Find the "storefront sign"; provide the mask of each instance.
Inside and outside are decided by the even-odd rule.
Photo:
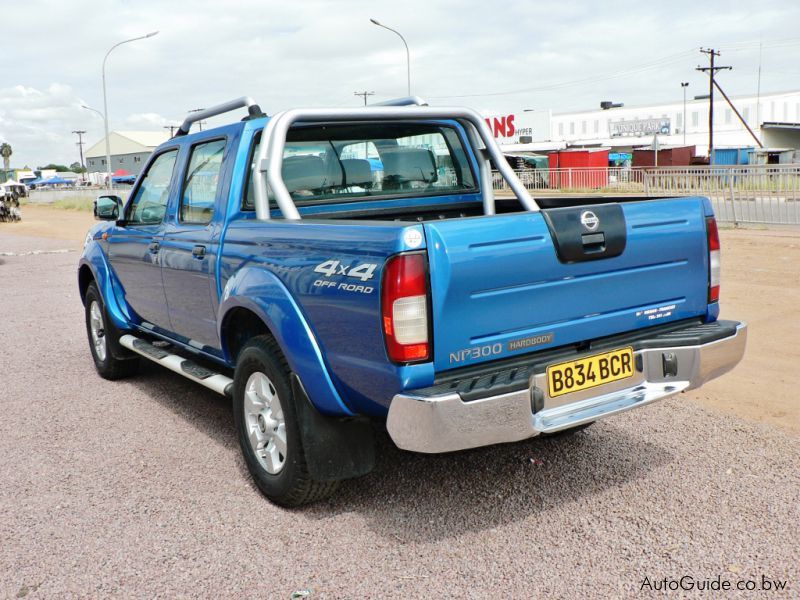
[[[669,118],[655,118],[653,119],[642,119],[636,120],[611,122],[609,125],[611,137],[645,136],[658,134],[665,135],[669,135],[671,131],[671,123]]]

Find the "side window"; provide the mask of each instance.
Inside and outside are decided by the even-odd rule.
[[[208,224],[211,220],[214,211],[223,157],[226,141],[222,139],[199,144],[193,147],[183,188],[180,207],[180,220],[185,223]]]
[[[161,154],[153,161],[130,203],[128,209],[128,225],[136,225],[157,224],[162,222],[166,211],[168,201],[170,184],[177,156],[177,148]]]

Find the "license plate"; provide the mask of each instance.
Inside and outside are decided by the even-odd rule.
[[[624,348],[550,366],[546,369],[550,397],[555,397],[632,377],[634,373],[633,347]]]

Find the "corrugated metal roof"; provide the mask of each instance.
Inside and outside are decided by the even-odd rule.
[[[145,152],[150,152],[156,147],[168,139],[170,135],[165,131],[113,131],[109,133],[109,139],[111,155],[118,155],[131,154]],[[86,150],[85,155],[88,158],[96,158],[105,156],[105,137]]]

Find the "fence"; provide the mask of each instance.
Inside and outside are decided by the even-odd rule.
[[[645,193],[649,196],[670,195],[700,195],[710,197],[718,221],[738,223],[783,224],[800,225],[800,165],[760,165],[741,167],[706,167],[699,169],[683,168],[647,169],[644,178]]]
[[[544,191],[548,190],[572,192],[589,191],[609,192],[644,193],[643,170],[638,169],[615,167],[608,168],[560,168],[528,169],[514,171],[529,191]],[[495,191],[510,192],[506,182],[498,172],[493,172],[493,187]]]
[[[800,165],[755,165],[747,166],[675,167],[641,168],[608,168],[534,169],[515,171],[528,190],[541,193],[549,192],[564,193],[572,192],[613,194],[618,193],[631,193],[654,197],[661,196],[700,195],[709,197],[719,221],[735,223],[784,224],[800,225]],[[494,191],[511,193],[506,183],[498,173],[494,173]]]

